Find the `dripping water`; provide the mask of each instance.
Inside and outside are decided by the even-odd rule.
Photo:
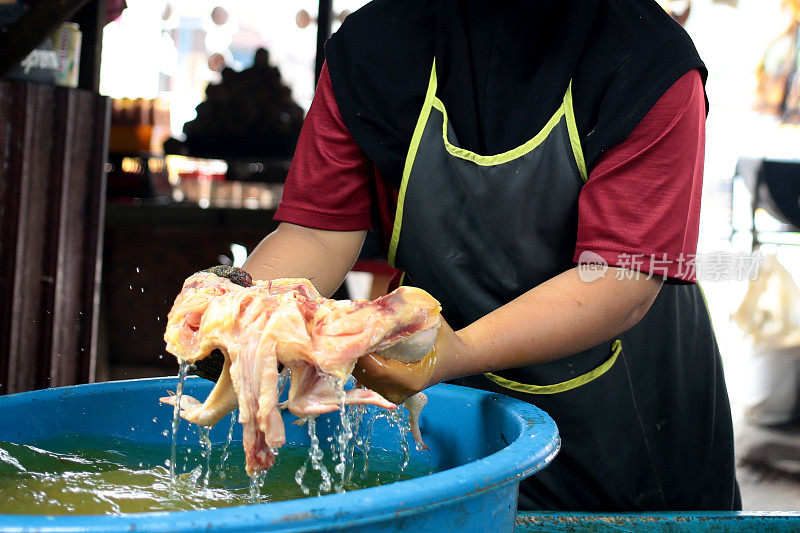
[[[386,416],[389,421],[398,429],[399,435],[399,441],[403,458],[400,467],[401,472],[405,471],[410,461],[410,447],[408,441],[408,435],[410,432],[410,427],[402,412],[404,407],[401,405],[395,410],[389,411]]]
[[[279,374],[277,383],[278,397],[282,394],[286,385],[289,381],[291,377],[291,369],[285,365],[283,369]]]
[[[265,472],[257,472],[250,476],[249,490],[251,502],[253,504],[257,504],[261,502],[260,488],[265,476]]]
[[[345,482],[350,483],[355,469],[355,450],[357,446],[363,449],[363,441],[361,429],[363,419],[367,411],[367,406],[363,405],[356,405],[349,408],[348,416],[353,416],[349,422],[353,432],[353,435],[347,447],[347,465],[350,467],[347,469]]]
[[[335,472],[340,475],[340,484],[336,486],[337,492],[343,492],[347,476],[348,452],[349,444],[354,435],[347,410],[346,405],[346,393],[344,389],[344,381],[340,380],[334,380],[333,384],[339,408],[340,424],[336,433],[336,438],[338,445],[338,461],[334,468]]]
[[[361,440],[361,446],[363,453],[363,461],[362,475],[366,475],[368,473],[369,463],[369,456],[371,445],[372,434],[375,422],[383,416],[372,411],[371,415],[367,419]]]
[[[188,362],[181,362],[179,368],[178,381],[175,393],[175,403],[173,411],[172,430],[172,441],[170,455],[170,478],[174,483],[176,480],[176,456],[177,434],[180,423],[180,410],[181,398],[183,394],[184,382],[191,366]]]
[[[316,433],[316,420],[313,418],[308,418],[307,422],[308,432],[310,440],[309,453],[310,464],[313,469],[319,472],[322,480],[318,488],[320,494],[324,494],[330,492],[332,488],[332,478],[322,461],[324,457],[324,452],[319,445],[319,440]]]
[[[303,493],[304,495],[308,495],[310,491],[308,487],[304,485],[303,479],[307,470],[310,459],[309,457],[305,462],[295,473],[295,481]]]
[[[208,488],[209,482],[211,465],[210,462],[211,461],[212,445],[210,438],[210,434],[211,426],[198,426],[198,431],[201,447],[202,445],[201,457],[205,458],[205,473],[203,477],[203,486]]]
[[[230,454],[229,448],[232,441],[238,410],[236,408],[231,414],[231,420],[226,441],[222,449],[219,471],[221,478],[225,479],[225,466]]]

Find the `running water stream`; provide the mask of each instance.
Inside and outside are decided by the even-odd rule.
[[[205,460],[205,472],[203,478],[203,486],[208,488],[211,469],[211,462],[212,444],[210,438],[210,434],[211,426],[198,426],[198,432],[202,449],[201,455]]]
[[[326,463],[325,452],[320,445],[316,418],[305,419],[309,438],[308,458],[295,469],[294,480],[304,495],[311,494],[306,479],[309,467],[320,475],[317,496],[333,492],[341,493],[360,484],[353,479],[356,468],[357,449],[364,464],[358,477],[362,483],[370,471],[371,440],[375,422],[383,417],[390,427],[397,430],[401,456],[395,464],[400,473],[404,473],[410,462],[410,447],[408,441],[409,425],[400,407],[392,412],[365,405],[346,406],[345,381],[328,378],[334,389],[338,406],[339,421],[332,435],[326,439],[330,442],[330,470]],[[180,420],[180,402],[184,389],[184,382],[192,365],[183,362],[179,367],[178,382],[175,393],[176,401],[173,413],[169,471],[170,479],[175,483],[180,481],[176,469],[176,450]],[[194,469],[196,480],[204,487],[208,487],[212,473],[211,465],[212,445],[210,434],[211,427],[197,427],[198,435],[201,446],[201,455],[206,467]],[[237,418],[237,409],[232,412],[226,440],[220,452],[219,471],[214,475],[224,480]],[[261,488],[266,478],[266,472],[259,472],[249,478],[249,492],[251,504],[262,502]],[[284,368],[279,377],[278,389],[281,393],[290,379],[289,368]],[[354,385],[354,380],[350,377],[350,386]],[[272,453],[279,454],[276,448]]]
[[[225,476],[225,467],[230,455],[230,451],[229,448],[233,438],[233,435],[237,419],[238,409],[234,409],[230,416],[231,419],[226,441],[223,447],[220,460],[220,475],[224,480]]]
[[[176,482],[176,455],[177,435],[180,422],[180,408],[181,398],[183,394],[184,382],[192,365],[186,362],[181,362],[179,368],[178,381],[175,392],[176,400],[173,411],[172,430],[172,441],[169,464],[170,472],[170,477],[173,482]]]

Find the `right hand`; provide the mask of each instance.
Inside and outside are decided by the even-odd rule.
[[[359,358],[352,373],[359,383],[376,392],[388,400],[396,404],[402,403],[408,398],[428,387],[438,364],[438,354],[435,347],[418,361],[409,363],[382,357],[377,354],[370,354]]]
[[[457,359],[466,352],[467,346],[463,339],[442,318],[440,328],[432,330],[435,336],[431,337],[429,330],[410,337],[405,341],[387,350],[359,358],[352,375],[362,384],[380,394],[393,403],[401,403],[411,396],[446,379],[459,377],[452,372],[458,373]],[[416,361],[408,362],[410,357],[416,358]],[[395,360],[401,358],[406,360]]]

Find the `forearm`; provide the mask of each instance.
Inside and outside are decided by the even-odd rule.
[[[643,317],[657,295],[662,283],[659,279],[646,279],[643,275],[633,279],[615,279],[613,268],[600,279],[590,282],[581,281],[576,267],[553,278],[485,316],[455,334],[445,331],[440,334],[442,346],[437,346],[441,358],[430,384],[462,376],[494,371],[550,361],[580,352],[608,340],[632,327]]]
[[[308,278],[322,295],[329,296],[334,293],[357,258],[367,231],[336,232],[312,229],[282,222],[278,229],[263,239],[249,256],[243,268],[255,279],[273,279],[285,277],[293,277]]]

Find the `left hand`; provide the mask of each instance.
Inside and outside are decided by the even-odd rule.
[[[223,369],[224,361],[224,354],[218,349],[214,349],[208,356],[195,362],[193,373],[203,378],[214,382],[218,381]],[[240,268],[224,265],[218,265],[204,270],[203,272],[209,272],[229,280],[234,283],[243,287],[249,287],[254,283],[249,273]]]

